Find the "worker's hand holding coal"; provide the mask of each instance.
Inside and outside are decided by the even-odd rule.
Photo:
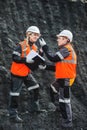
[[[42,38],[38,40],[40,41],[39,42],[42,47],[45,45],[46,45],[46,43],[44,39]]]
[[[34,63],[34,60],[32,58],[26,57],[26,62],[29,63]]]

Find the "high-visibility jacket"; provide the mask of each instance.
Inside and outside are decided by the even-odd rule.
[[[69,43],[70,44],[66,44],[65,46],[68,50],[70,54],[68,54],[70,55],[62,60],[63,61],[58,62],[55,64],[56,68],[55,74],[55,78],[59,79],[64,78],[75,78],[76,76],[76,71],[77,57],[75,52],[74,49],[73,49],[71,44]]]
[[[31,71],[29,67],[28,67],[23,63],[18,63],[13,61],[12,64],[11,69],[11,73],[17,76],[27,76]],[[33,44],[30,48],[30,45],[28,44],[27,43],[25,39],[23,42],[20,42],[22,52],[21,57],[23,58],[27,56],[31,50],[32,49],[35,51],[37,51],[37,46]]]

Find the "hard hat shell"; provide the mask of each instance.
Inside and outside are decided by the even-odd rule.
[[[71,31],[67,30],[65,30],[61,31],[57,36],[59,37],[62,36],[67,37],[70,41],[71,43],[73,38],[73,33],[72,35]]]
[[[29,32],[37,33],[40,34],[40,31],[38,27],[36,26],[30,26],[26,31],[26,33]]]

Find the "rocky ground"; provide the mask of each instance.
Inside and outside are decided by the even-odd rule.
[[[13,123],[9,122],[9,117],[7,109],[8,109],[8,102],[9,96],[8,96],[10,85],[10,75],[9,71],[12,59],[11,55],[13,50],[16,45],[16,43],[23,39],[25,37],[25,33],[27,28],[32,25],[35,25],[39,27],[41,31],[42,36],[44,37],[47,43],[52,51],[55,51],[57,46],[56,41],[56,34],[60,32],[61,30],[65,29],[69,29],[73,32],[74,36],[73,45],[76,51],[78,58],[77,77],[75,82],[72,88],[71,89],[71,94],[73,114],[73,130],[87,130],[87,63],[86,59],[87,55],[87,3],[82,2],[79,0],[44,0],[0,0],[0,130],[62,130],[61,125],[60,127],[61,121],[61,117],[60,112],[53,112],[49,111],[55,107],[51,104],[50,103],[49,92],[49,88],[50,84],[54,78],[52,72],[47,72],[43,70],[43,71],[38,70],[34,72],[33,73],[40,84],[40,99],[41,107],[45,109],[46,109],[46,111],[41,113],[32,113],[28,112],[29,110],[29,102],[30,96],[25,87],[24,85],[21,93],[19,109],[20,116],[24,119],[24,123],[22,124]]]

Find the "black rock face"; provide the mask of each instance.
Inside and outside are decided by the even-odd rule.
[[[18,42],[24,39],[26,30],[29,26],[34,25],[39,27],[41,31],[41,33],[44,38],[52,51],[55,51],[57,47],[56,38],[56,34],[58,34],[61,30],[66,29],[70,29],[72,32],[74,36],[73,43],[73,45],[76,51],[78,57],[77,76],[76,80],[72,88],[71,89],[71,97],[73,113],[73,130],[86,130],[87,128],[87,59],[86,61],[87,53],[87,3],[83,3],[79,0],[76,2],[72,2],[69,0],[59,0],[61,1],[55,0],[14,0],[0,0],[0,129],[7,130],[23,130],[59,130],[61,129],[60,124],[60,118],[61,120],[60,112],[56,113],[54,112],[50,112],[50,110],[51,109],[55,109],[55,108],[52,103],[51,105],[50,102],[49,91],[49,87],[52,82],[54,79],[54,74],[51,72],[44,71],[38,70],[33,72],[37,80],[40,85],[40,99],[41,107],[45,109],[49,112],[45,112],[37,114],[29,112],[28,112],[30,108],[30,102],[31,96],[27,91],[25,86],[24,85],[21,94],[19,108],[19,112],[21,116],[24,120],[24,124],[14,124],[16,123],[11,124],[9,121],[8,112],[8,104],[10,84],[10,68],[12,60],[12,52],[14,48]]]

